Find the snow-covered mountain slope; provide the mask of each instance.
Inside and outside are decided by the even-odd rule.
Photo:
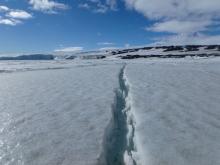
[[[140,47],[125,49],[114,49],[95,51],[91,51],[78,53],[74,55],[68,57],[68,58],[79,57],[85,59],[93,59],[112,58],[130,59],[141,58],[150,58],[154,57],[165,58],[183,58],[187,56],[196,56],[201,57],[216,56],[220,56],[220,46],[218,45],[186,45],[184,46],[166,46],[146,47]]]
[[[2,56],[1,55],[0,60],[55,60],[65,60],[84,59],[89,60],[87,59],[92,59],[117,58],[126,59],[147,58],[183,58],[188,56],[195,57],[203,57],[216,56],[220,56],[220,46],[218,45],[188,45],[184,46],[171,46],[149,47],[143,47],[124,49],[117,49],[99,50],[95,51],[79,52],[66,52],[61,54],[59,53],[53,53],[52,55],[42,54],[38,54],[22,55],[13,57],[9,56]]]
[[[112,55],[115,55],[123,59],[146,58],[156,57],[165,58],[183,58],[187,56],[196,56],[200,57],[215,56],[220,56],[220,46],[216,45],[203,46],[201,45],[188,45],[186,46],[171,46],[151,47],[146,47],[130,49],[126,49],[122,50],[112,51]]]
[[[78,52],[72,52],[58,53],[54,53],[55,58],[58,59],[66,59],[70,60],[75,59],[102,59],[113,54],[110,53],[114,50],[94,50],[96,51],[92,51]]]

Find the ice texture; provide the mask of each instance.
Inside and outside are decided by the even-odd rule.
[[[130,145],[130,149],[124,151],[124,164],[147,165],[220,165],[220,58],[209,58],[159,59],[149,59],[123,60],[110,58],[103,60],[82,60],[78,59],[71,61],[64,60],[42,61],[0,61],[0,164],[6,165],[48,165],[53,164],[72,165],[106,165],[100,163],[104,159],[103,155],[106,151],[105,140],[110,138],[117,139],[113,137],[106,137],[111,129],[111,125],[115,120],[112,111],[116,103],[121,103],[117,96],[117,90],[123,94],[122,100],[124,107],[123,113],[126,112],[127,136],[126,142]],[[112,135],[121,135],[122,131]],[[105,163],[113,162],[114,160]]]
[[[170,60],[134,61],[127,65],[126,71],[126,75],[128,79],[132,98],[132,110],[136,120],[135,134],[138,153],[140,159],[139,164],[146,165],[215,165],[220,164],[220,76],[220,61],[207,59],[201,60],[187,60]]]
[[[69,69],[45,70],[36,70],[38,67],[42,67],[42,63],[32,64],[35,69],[35,71],[28,71],[5,73],[0,73],[0,164],[4,165],[6,164],[13,165],[17,164],[34,165],[53,165],[57,164],[68,165],[72,164],[77,165],[92,165],[97,163],[103,149],[103,141],[105,130],[111,119],[111,109],[115,95],[114,91],[118,84],[118,75],[121,65],[104,64],[100,65],[95,62],[86,61],[80,65],[74,64],[67,64]],[[56,68],[58,64],[46,64]],[[15,64],[9,63],[14,67]]]

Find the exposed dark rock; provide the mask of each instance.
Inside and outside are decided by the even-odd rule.
[[[202,54],[184,54],[176,55],[172,54],[162,55],[132,55],[120,56],[121,59],[130,59],[145,58],[154,58],[152,57],[156,58],[154,57],[159,58],[178,58],[193,57],[212,57],[210,56],[215,57],[220,56],[220,54],[216,53],[214,53],[208,54],[204,53]]]
[[[181,51],[185,49],[181,46],[170,46],[168,47],[164,50],[164,52],[173,51]]]
[[[209,45],[205,47],[206,50],[210,50],[218,48],[218,45]]]
[[[76,58],[76,56],[70,56],[66,58],[68,60],[72,60]]]
[[[157,49],[165,49],[162,51],[166,52],[173,51],[186,52],[195,51],[199,51],[199,48],[204,47],[205,47],[205,45],[187,45],[185,46],[164,46],[148,47],[139,48],[129,49],[115,50],[110,53],[113,55],[119,55],[127,53],[136,52],[138,52],[140,50],[149,50],[154,48]],[[216,49],[220,51],[220,45],[209,45],[211,46],[206,46],[206,50],[207,49],[211,49],[218,48]]]
[[[145,47],[140,49],[144,50],[150,50],[154,48],[152,47]]]
[[[146,58],[148,56],[144,55],[128,55],[124,56],[121,56],[121,59],[133,59],[142,58]]]
[[[106,58],[106,56],[97,56],[97,59],[102,59]]]
[[[156,49],[166,49],[170,46],[158,46],[156,47],[154,48]]]
[[[186,45],[185,48],[186,48],[186,52],[189,51],[199,51],[199,48],[204,46],[200,45]]]
[[[107,57],[103,55],[91,55],[89,56],[82,56],[82,59],[103,59]]]

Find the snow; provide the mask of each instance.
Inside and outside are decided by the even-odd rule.
[[[138,162],[139,164],[160,165],[209,165],[220,164],[220,113],[220,63],[219,59],[211,59],[189,60],[185,59],[179,60],[173,60],[151,60],[147,61],[139,60],[134,61],[127,65],[126,74],[129,84],[132,97],[132,110],[136,120],[135,130],[137,151],[140,159]]]
[[[123,60],[110,57],[102,60],[83,60],[79,59],[71,60],[36,61],[0,61],[0,164],[7,164],[12,165],[16,164],[32,165],[39,164],[44,165],[51,164],[101,165],[105,148],[104,142],[108,133],[111,122],[114,121],[112,110],[117,98],[115,92],[121,88],[120,83],[126,86],[122,90],[126,105],[125,109],[127,125],[127,142],[130,149],[124,151],[123,158],[125,165],[131,164],[144,165],[215,165],[220,164],[220,64],[220,58],[194,58],[172,59],[159,59],[155,58],[149,59]],[[123,73],[121,78],[119,73]]]
[[[47,54],[38,54],[20,55],[14,56],[10,55],[0,56],[0,61],[11,60],[11,61],[16,60],[21,60],[23,61],[28,60],[33,61],[33,60],[37,61],[42,60],[70,60],[85,59],[89,60],[94,59],[113,59],[122,58],[127,59],[130,55],[130,59],[135,57],[136,56],[140,56],[135,58],[143,58],[143,56],[146,58],[158,57],[162,58],[169,57],[178,58],[182,58],[186,56],[191,56],[195,57],[197,56],[201,57],[214,56],[220,56],[220,46],[218,45],[184,45],[181,46],[167,46],[143,47],[123,48],[112,48],[97,50],[81,52],[53,52],[51,55]]]
[[[208,45],[210,46],[204,45],[187,45],[183,46],[172,46],[152,47],[140,47],[125,49],[112,50],[112,56],[108,56],[107,58],[121,58],[125,59],[144,58],[156,58],[154,57],[161,58],[172,58],[170,57],[177,58],[183,58],[187,56],[196,57],[202,57],[219,56],[219,46],[217,45]]]
[[[123,54],[124,55],[138,55],[136,54],[141,55],[167,55],[171,54],[176,55],[180,55],[189,54],[187,55],[202,54],[204,53],[209,54],[219,54],[219,51],[214,49],[215,50],[207,50],[203,48],[205,47],[200,47],[198,51],[166,51],[164,52],[165,49],[161,48],[158,49],[154,48],[153,48],[149,50],[141,50],[141,49],[136,52],[131,52]]]
[[[88,66],[105,65],[112,65],[112,63],[107,62],[109,61],[109,60],[105,62],[105,60],[102,61],[98,60],[62,60],[44,61],[31,61],[33,60],[27,61],[21,61],[17,60],[19,61],[0,61],[0,73],[8,73],[19,72],[30,71],[49,70],[70,69],[73,67],[84,67]],[[113,64],[116,63],[118,62],[114,62]]]
[[[67,165],[71,164],[84,165],[88,165],[96,164],[103,150],[102,145],[105,130],[111,119],[111,107],[114,101],[115,94],[114,91],[118,84],[118,75],[121,65],[101,64],[97,62],[83,62],[79,65],[74,63],[60,64],[64,66],[68,64],[68,68],[53,70],[54,69],[36,70],[37,67],[41,68],[43,66],[57,67],[57,63],[39,63],[23,64],[24,65],[31,65],[36,69],[33,71],[24,71],[5,73],[0,73],[0,154],[0,164],[39,164],[43,165],[50,164],[60,164]],[[10,62],[11,66],[15,67],[18,62]]]

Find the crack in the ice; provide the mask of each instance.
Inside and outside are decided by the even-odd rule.
[[[106,133],[104,141],[104,146],[102,155],[99,161],[100,165],[106,164],[104,165],[126,165],[128,160],[134,165],[136,165],[136,163],[134,159],[133,158],[133,152],[135,152],[134,136],[135,132],[135,123],[131,113],[131,107],[129,103],[128,104],[129,98],[128,100],[129,90],[127,83],[126,85],[125,71],[126,65],[124,65],[120,71],[119,76],[119,88],[116,92],[115,102],[112,109],[112,115],[113,115],[110,123],[107,129],[106,128]]]
[[[132,99],[129,96],[129,83],[126,81],[128,81],[125,75],[125,68],[124,66],[122,81],[123,79],[123,83],[125,86],[126,92],[125,94],[126,106],[124,110],[123,111],[125,112],[127,121],[127,130],[128,128],[127,135],[127,147],[124,153],[124,158],[125,164],[129,163],[129,165],[135,165],[137,164],[134,158],[133,153],[137,152],[137,151],[134,140],[135,134],[135,122],[134,117],[132,113],[131,104],[129,103],[131,103],[129,99]]]

